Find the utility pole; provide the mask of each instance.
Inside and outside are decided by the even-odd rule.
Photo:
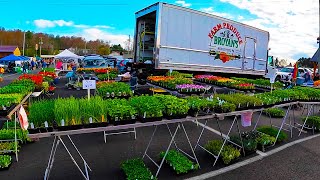
[[[25,54],[25,36],[26,34],[24,30],[23,43],[23,57]]]
[[[40,48],[40,52],[39,56],[41,59],[41,53],[43,41],[42,42],[42,37],[38,37],[40,38],[39,44]]]

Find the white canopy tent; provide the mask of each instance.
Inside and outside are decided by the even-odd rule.
[[[54,56],[55,61],[57,59],[58,59],[62,61],[63,63],[63,69],[65,70],[67,69],[67,65],[73,61],[74,63],[79,64],[78,59],[81,57],[73,53],[67,49],[65,49],[65,50],[58,54]],[[55,64],[56,66],[56,63]]]
[[[65,49],[65,50],[58,54],[59,55],[54,56],[55,59],[69,59],[73,58],[74,59],[78,59],[79,57],[79,56],[73,53],[67,49]]]

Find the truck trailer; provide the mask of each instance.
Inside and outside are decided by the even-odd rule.
[[[158,2],[135,13],[136,19],[136,23],[134,39],[134,64],[140,64],[140,68],[139,72],[141,73],[143,68],[152,72],[154,70],[169,70],[196,71],[242,74],[262,76],[266,74],[267,66],[269,36],[268,32],[248,25],[214,15],[183,7],[165,3]]]

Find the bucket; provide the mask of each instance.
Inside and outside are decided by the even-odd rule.
[[[253,112],[248,111],[250,112],[245,112],[241,114],[241,123],[243,127],[247,127],[251,126],[252,118],[252,116]]]

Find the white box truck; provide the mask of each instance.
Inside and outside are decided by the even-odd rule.
[[[210,14],[174,5],[159,2],[136,12],[136,23],[134,41],[134,60],[135,64],[149,64],[148,69],[153,68],[156,70],[171,70],[198,71],[228,73],[257,75],[262,76],[266,74],[268,52],[269,32],[237,22]]]

